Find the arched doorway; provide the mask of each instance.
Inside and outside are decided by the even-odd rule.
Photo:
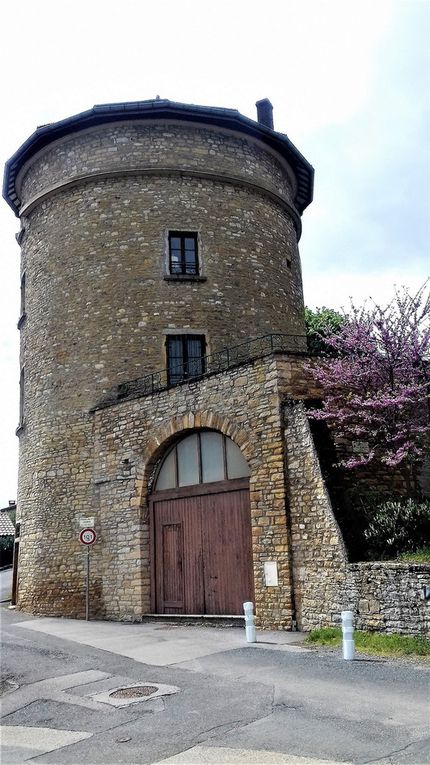
[[[251,528],[249,501],[249,467],[240,450],[233,441],[218,431],[200,430],[187,435],[175,443],[165,456],[158,470],[150,500],[151,518],[152,608],[154,613],[212,614],[227,615],[241,614],[243,601],[253,599]]]

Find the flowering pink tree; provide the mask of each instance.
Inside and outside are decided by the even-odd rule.
[[[352,444],[353,454],[341,464],[349,469],[375,462],[389,467],[402,466],[409,469],[429,451],[430,431],[430,292],[427,281],[413,296],[404,288],[397,291],[392,301],[385,307],[375,304],[358,309],[353,304],[340,329],[322,338],[331,355],[309,365],[308,369],[323,390],[323,409],[311,411],[311,417],[326,421],[337,436]],[[358,453],[354,453],[354,441],[357,446]]]

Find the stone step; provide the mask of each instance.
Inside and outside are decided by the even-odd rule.
[[[244,628],[244,616],[236,615],[214,615],[206,614],[202,615],[190,614],[146,614],[142,619],[142,623],[149,622],[158,622],[171,624],[179,626],[195,626],[199,625],[204,626],[233,627]]]

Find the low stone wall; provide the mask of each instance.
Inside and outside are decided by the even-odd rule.
[[[430,584],[430,564],[379,562],[348,563],[341,533],[335,518],[314,445],[304,405],[299,400],[284,401],[283,410],[288,511],[291,547],[291,559],[295,615],[298,629],[306,631],[325,626],[339,625],[341,610],[352,610],[355,615],[355,625],[357,629],[430,636],[430,602],[419,597],[423,587]]]
[[[423,587],[430,584],[430,564],[420,564],[385,562],[363,562],[363,563],[348,564],[343,599],[344,608],[354,611],[356,629],[381,631],[386,632],[430,636],[430,601],[423,600],[420,596]]]

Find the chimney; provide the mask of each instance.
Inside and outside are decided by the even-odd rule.
[[[273,116],[273,107],[269,99],[265,98],[256,102],[257,112],[257,119],[260,124],[273,130],[274,129]]]

